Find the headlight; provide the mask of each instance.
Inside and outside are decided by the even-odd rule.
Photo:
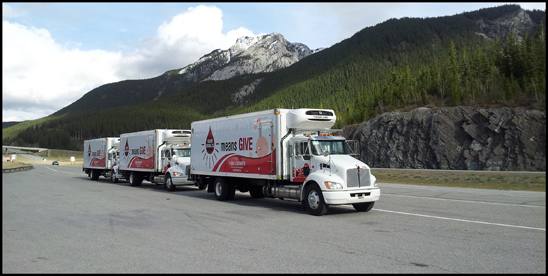
[[[342,184],[335,182],[325,181],[324,183],[327,188],[330,189],[343,189],[343,188]]]
[[[173,172],[173,176],[175,177],[179,176],[179,173],[177,172]]]

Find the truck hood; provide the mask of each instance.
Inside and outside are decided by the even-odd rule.
[[[190,157],[177,157],[176,160],[177,163],[181,165],[190,165]]]
[[[327,157],[323,156],[316,156],[318,163],[328,164],[332,168],[330,169],[346,170],[346,169],[359,167],[365,169],[370,169],[368,165],[359,160],[348,155],[328,155]]]

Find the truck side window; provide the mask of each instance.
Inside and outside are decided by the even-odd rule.
[[[303,142],[301,143],[303,154],[303,159],[306,160],[310,160],[310,150],[309,143],[307,142]]]
[[[302,151],[301,144],[299,143],[295,143],[295,155],[298,156],[302,155]]]

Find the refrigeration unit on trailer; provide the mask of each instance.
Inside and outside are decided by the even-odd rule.
[[[191,179],[189,179],[190,161],[191,152],[190,148],[191,136],[190,130],[168,129],[157,129],[123,134],[120,137],[120,154],[117,167],[115,166],[115,179],[128,179],[131,186],[137,186],[141,185],[144,179],[152,183],[164,185],[170,191],[174,190],[177,185],[195,185],[196,183]],[[205,187],[198,187],[204,189]]]
[[[340,205],[351,204],[357,211],[369,211],[380,197],[380,191],[368,165],[353,157],[354,152],[358,147],[351,147],[345,137],[332,136],[331,129],[336,119],[335,111],[328,109],[276,109],[200,121],[191,123],[192,138],[191,176],[201,185],[208,185],[208,192],[213,192],[218,200],[229,200],[233,198],[236,190],[243,192],[249,192],[252,197],[269,197],[302,202],[310,214],[321,215],[326,213],[329,205]]]
[[[84,141],[83,164],[83,171],[93,180],[97,180],[101,175],[107,178],[111,177],[111,171],[117,157],[117,151],[119,147],[120,138],[116,137],[105,137],[107,138],[102,138],[87,140]]]

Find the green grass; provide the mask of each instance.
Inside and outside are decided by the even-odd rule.
[[[491,189],[546,192],[546,172],[519,172],[469,171],[425,170],[389,169],[372,168],[370,172],[377,178],[377,182],[384,183],[412,184],[416,185],[454,187]]]

